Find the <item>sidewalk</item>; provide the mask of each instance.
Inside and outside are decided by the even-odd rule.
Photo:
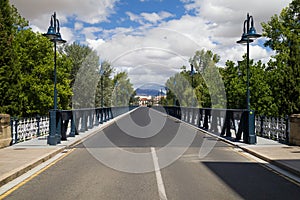
[[[68,141],[63,141],[56,146],[51,146],[47,145],[47,139],[45,136],[11,146],[6,148],[0,149],[0,187],[20,176],[35,167],[58,154],[66,149],[71,147],[78,143],[85,138],[108,126],[115,121],[118,117],[117,118],[109,121],[99,126],[84,133],[81,133],[75,137],[67,137]],[[300,146],[290,146],[278,143],[278,142],[263,138],[257,137],[257,145],[249,145],[239,142],[233,142],[224,138],[208,133],[208,134],[233,145],[239,147],[245,151],[292,173],[300,177]]]
[[[44,136],[20,143],[1,149],[0,150],[0,187],[25,173],[31,169],[35,167],[58,154],[66,149],[75,145],[85,138],[103,128],[109,123],[114,120],[112,120],[101,125],[83,133],[80,133],[74,137],[68,137],[66,141],[61,141],[61,143],[55,146],[51,146],[47,144],[47,136]]]
[[[264,138],[260,137],[257,137],[257,144],[255,145],[247,145],[247,144],[232,142],[235,144],[233,145],[238,145],[239,147],[245,151],[270,163],[288,171],[298,176],[300,176],[300,147],[298,146],[291,146],[279,143],[279,142]]]
[[[269,163],[288,171],[300,177],[300,146],[291,146],[284,144],[280,143],[277,141],[272,140],[257,136],[257,143],[253,145],[246,144],[241,142],[237,142],[209,133],[208,134],[212,136],[217,137],[221,140],[234,146],[238,147],[247,152]]]

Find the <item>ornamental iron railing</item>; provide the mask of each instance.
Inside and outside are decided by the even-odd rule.
[[[153,108],[162,112],[166,112],[167,114],[172,116],[197,127],[215,134],[229,138],[236,141],[242,140],[246,143],[255,144],[256,142],[254,118],[254,112],[242,109],[223,109],[201,108],[187,107],[165,106],[154,106]]]
[[[272,117],[260,116],[256,116],[255,119],[255,126],[256,134],[259,136],[270,139],[278,141],[282,143],[284,143],[288,144],[289,142],[289,137],[290,127],[289,118],[287,115],[285,118],[281,117]]]
[[[63,110],[57,110],[56,113],[57,129],[56,131],[59,136],[61,140],[67,140],[67,137],[75,137],[75,135],[79,135],[80,132],[84,132],[94,127],[129,111],[137,106],[123,106],[121,107],[111,107],[97,108],[85,109]],[[21,142],[32,139],[37,137],[49,135],[50,129],[50,120],[48,116],[42,117],[38,116],[35,118],[11,118],[11,123],[12,145]]]
[[[48,135],[49,131],[49,117],[45,116],[42,117],[38,116],[34,118],[19,118],[15,117],[11,118],[11,129],[12,141],[11,143],[12,145],[17,143],[32,139],[33,138],[40,137],[38,136]]]
[[[252,133],[256,139],[256,135],[262,137],[279,141],[279,142],[288,144],[289,138],[289,118],[279,118],[259,116],[255,116],[253,111],[249,111],[242,109],[222,109],[200,108],[183,107],[169,106],[154,106],[153,108],[162,112],[166,112],[167,114],[193,125],[210,132],[222,136],[232,138],[236,140],[243,139],[244,142],[254,144],[251,140],[251,135]]]

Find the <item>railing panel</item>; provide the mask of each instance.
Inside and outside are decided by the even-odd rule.
[[[253,144],[256,143],[256,137],[255,137],[253,112],[245,110],[239,109],[222,109],[200,108],[179,107],[171,106],[165,106],[164,108],[168,114],[181,120],[188,123],[215,134],[227,137],[234,138],[233,135],[234,134],[237,140],[243,139],[245,142]],[[159,107],[153,106],[154,109],[160,110],[163,108]],[[248,122],[252,122],[248,127]],[[181,113],[177,114],[174,113]]]
[[[289,119],[287,116],[286,118],[274,117],[256,116],[255,121],[255,126],[256,134],[259,136],[270,139],[278,141],[284,143],[288,143],[289,127]]]

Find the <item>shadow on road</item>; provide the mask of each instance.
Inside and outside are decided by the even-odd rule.
[[[300,187],[281,176],[274,176],[274,172],[273,172],[257,163],[233,162],[202,162],[205,166],[220,178],[229,186],[242,197],[245,199],[295,199],[299,198],[300,194]]]

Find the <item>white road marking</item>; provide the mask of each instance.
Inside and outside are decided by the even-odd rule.
[[[158,158],[154,147],[151,147],[151,151],[153,160],[154,166],[156,177],[158,189],[159,195],[160,200],[167,200],[167,198],[164,185],[161,174],[159,165],[158,160]]]

